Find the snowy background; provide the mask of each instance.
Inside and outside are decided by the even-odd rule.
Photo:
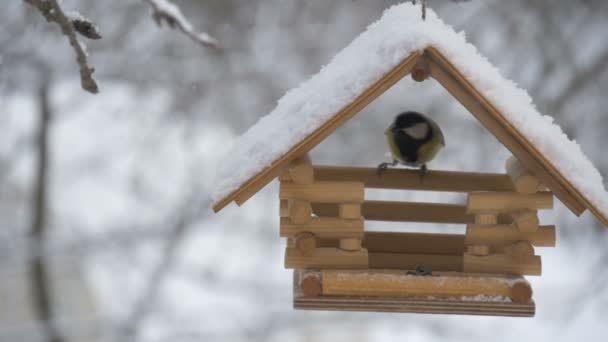
[[[94,95],[82,91],[72,50],[56,25],[47,23],[35,8],[20,1],[6,2],[0,12],[0,281],[0,341],[47,341],[31,298],[30,260],[44,255],[52,284],[52,315],[64,341],[366,341],[387,340],[432,341],[511,340],[604,341],[608,335],[607,232],[588,212],[578,219],[557,201],[556,210],[541,217],[542,223],[558,225],[558,247],[536,249],[543,258],[543,277],[531,277],[538,314],[531,319],[399,314],[310,312],[291,310],[291,273],[282,266],[284,241],[278,237],[277,183],[272,183],[240,208],[232,205],[213,215],[208,196],[218,164],[231,157],[222,153],[225,147],[274,107],[283,93],[305,81],[396,1],[298,1],[258,0],[175,1],[195,26],[219,40],[222,50],[200,46],[175,30],[156,27],[145,1],[63,1],[64,9],[76,9],[98,25],[104,38],[85,42],[101,93]],[[541,113],[551,115],[571,138],[575,139],[604,176],[608,176],[608,159],[605,152],[608,109],[608,3],[601,1],[474,1],[459,3],[429,0],[441,18],[470,40],[504,75],[529,91]],[[502,172],[509,153],[434,81],[417,83],[405,78],[311,152],[314,162],[374,166],[387,158],[383,130],[398,111],[410,109],[430,114],[441,124],[448,144],[429,168]],[[43,248],[29,238],[33,217],[41,88],[48,90],[50,103],[48,194]],[[365,193],[370,198],[461,202],[461,194],[399,193],[378,190]],[[464,232],[464,226],[437,227],[433,225],[372,223],[369,229]]]

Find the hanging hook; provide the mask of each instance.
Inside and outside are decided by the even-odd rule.
[[[424,22],[426,19],[426,0],[422,0],[421,2],[422,12],[422,18]]]

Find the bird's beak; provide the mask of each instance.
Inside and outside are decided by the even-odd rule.
[[[443,135],[441,135],[441,141],[440,141],[442,146],[445,147],[446,143],[445,145],[445,140]]]

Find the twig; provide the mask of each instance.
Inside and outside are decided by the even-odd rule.
[[[89,67],[86,53],[76,36],[76,31],[91,39],[98,39],[102,37],[99,31],[92,23],[82,16],[78,16],[70,20],[63,11],[56,0],[23,0],[36,7],[47,21],[57,23],[61,28],[62,32],[68,39],[76,55],[76,59],[79,66],[81,85],[83,89],[93,94],[98,93],[98,86],[92,75],[95,68]]]
[[[48,87],[46,83],[40,87],[39,99],[40,101],[40,117],[38,137],[36,180],[33,197],[32,215],[33,217],[30,229],[31,239],[39,243],[32,245],[44,249],[45,247],[46,214],[47,206],[48,153],[48,134],[51,116],[48,98]],[[39,256],[31,260],[31,277],[32,295],[36,314],[38,319],[46,328],[45,334],[49,342],[61,342],[62,340],[58,331],[53,321],[51,304],[51,287],[48,268],[44,258]]]
[[[218,49],[220,48],[218,40],[204,32],[197,32],[185,16],[184,16],[179,7],[168,0],[143,0],[151,6],[153,11],[152,16],[158,26],[162,26],[163,21],[167,23],[169,27],[178,29],[195,42],[206,47]]]

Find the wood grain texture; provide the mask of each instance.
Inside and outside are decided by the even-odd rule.
[[[413,270],[420,266],[429,268],[434,271],[446,271],[463,272],[463,256],[459,255],[418,254],[388,253],[381,253],[377,252],[373,253],[369,253],[369,268],[376,269],[384,269]]]
[[[322,295],[329,296],[361,296],[384,297],[430,296],[437,297],[488,296],[498,296],[525,303],[530,302],[532,293],[530,285],[524,278],[509,276],[469,274],[450,272],[435,272],[433,276],[417,276],[407,275],[405,271],[391,270],[320,270],[320,277],[322,284]],[[529,289],[527,299],[524,292],[525,286]],[[519,283],[523,284],[514,291],[514,286]]]
[[[280,182],[279,197],[281,200],[286,199],[292,199],[301,200],[319,203],[362,203],[364,199],[364,187],[362,182],[316,182],[310,185],[298,184],[291,182]]]
[[[508,175],[504,174],[465,172],[451,171],[429,170],[422,179],[418,170],[400,169],[394,168],[386,170],[378,177],[377,168],[336,166],[314,166],[316,179],[320,181],[346,181],[363,182],[367,188],[397,189],[404,190],[417,190],[459,192],[484,191],[514,191],[514,187]]]
[[[547,192],[532,194],[522,194],[515,192],[473,192],[469,194],[467,202],[467,213],[504,213],[530,209],[534,210],[541,209],[551,209],[553,206],[553,193]]]
[[[257,174],[248,180],[236,190],[217,202],[213,204],[213,209],[216,213],[234,200],[238,205],[242,204],[280,174],[295,157],[308,152],[375,99],[382,94],[400,80],[411,72],[417,61],[420,54],[419,52],[414,52],[398,64],[367,89],[352,102],[343,108],[324,124],[304,139],[275,161],[267,168]]]
[[[472,315],[522,317],[533,317],[535,314],[535,305],[533,301],[525,304],[509,302],[453,301],[442,299],[422,299],[390,297],[385,298],[379,297],[343,297],[329,296],[307,297],[294,297],[294,308],[302,310],[318,310],[380,312],[391,312],[414,313]]]
[[[430,203],[365,200],[361,206],[361,215],[368,221],[407,222],[451,223],[452,224],[467,224],[475,222],[475,215],[467,213],[466,205],[454,204]],[[337,204],[325,203],[312,203],[313,214],[323,217],[339,217],[339,210]],[[512,219],[511,215],[498,214],[498,223],[503,224],[508,224],[512,223]]]
[[[364,234],[364,222],[363,218],[355,219],[327,218],[323,217],[313,217],[309,223],[305,224],[297,224],[287,218],[280,218],[280,237],[286,237],[293,236],[299,233],[309,232],[313,233],[316,237],[325,238],[347,238],[349,237],[362,238]]]
[[[344,251],[336,248],[316,248],[311,255],[302,255],[297,249],[287,248],[285,252],[285,268],[290,269],[300,268],[303,269],[313,268],[334,269],[360,269],[369,267],[367,250],[363,249],[353,252]]]
[[[555,226],[549,225],[545,226],[541,226],[534,232],[523,232],[516,227],[511,225],[500,225],[489,227],[471,224],[467,226],[465,237],[465,244],[470,245],[475,245],[479,244],[486,245],[503,245],[515,243],[519,241],[528,241],[536,246],[554,247],[556,243],[556,231]]]
[[[463,262],[463,272],[470,273],[500,273],[514,275],[536,275],[540,276],[542,272],[540,256],[533,256],[525,259],[520,257],[517,258],[509,255],[500,254],[496,254],[485,256],[476,256],[465,252]]]

